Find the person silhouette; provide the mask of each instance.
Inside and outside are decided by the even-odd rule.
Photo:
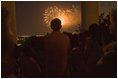
[[[16,75],[15,71],[17,70],[16,67],[15,51],[16,43],[14,42],[12,34],[11,35],[12,30],[10,30],[11,28],[11,22],[9,21],[13,21],[10,19],[12,18],[10,13],[8,9],[9,8],[4,7],[6,6],[1,6],[1,77],[3,78],[12,77],[16,77]]]
[[[70,46],[70,42],[69,37],[64,34],[60,32],[61,26],[62,28],[61,21],[61,20],[57,18],[56,18],[52,20],[50,24],[51,24],[51,28],[53,31],[52,33],[47,35],[47,37],[46,35],[44,39],[44,43],[45,57],[46,55],[45,60],[45,74],[49,77],[57,77],[57,76],[59,77],[64,76],[67,66],[67,56]]]

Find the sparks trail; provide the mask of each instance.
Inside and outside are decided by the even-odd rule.
[[[51,26],[50,25],[51,20],[55,18],[59,18],[62,22],[62,24],[64,28],[67,27],[73,26],[79,24],[80,22],[80,17],[79,19],[80,13],[78,7],[77,7],[73,5],[72,4],[71,8],[60,8],[56,6],[51,6],[46,9],[45,10],[44,15],[43,13],[44,17],[44,20],[47,25],[47,26]]]

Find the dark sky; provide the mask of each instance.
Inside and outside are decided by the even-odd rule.
[[[74,4],[75,5],[80,6],[80,2],[78,0],[77,2],[75,1],[73,2],[72,0],[71,2],[69,1],[64,2],[63,0],[63,2],[59,1],[51,2],[53,1],[16,1],[16,14],[17,30],[17,35],[44,35],[48,32],[52,32],[51,31],[45,24],[43,20],[44,20],[43,17],[44,11],[47,7],[56,5],[57,6],[61,6],[68,7],[68,8]]]
[[[43,17],[44,11],[45,9],[50,6],[61,6],[69,8],[69,7],[73,5],[78,6],[80,6],[81,9],[81,2],[79,1],[64,1],[66,2],[62,1],[64,2],[60,1],[16,1],[16,24],[17,34],[18,36],[23,35],[44,35],[48,32],[51,32],[50,28],[46,26],[46,23],[45,25]],[[100,1],[99,4],[99,13],[103,12],[108,13],[111,9],[112,8],[116,7],[117,6],[117,2],[115,1]]]

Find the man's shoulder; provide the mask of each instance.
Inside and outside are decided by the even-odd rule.
[[[67,35],[62,33],[63,37],[67,40],[71,40],[69,38],[69,36],[67,36]]]
[[[60,33],[56,34],[52,33],[45,36],[46,39],[53,38],[57,38],[58,37],[69,40],[69,38],[66,34]]]

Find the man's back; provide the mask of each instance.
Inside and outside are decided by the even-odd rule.
[[[69,48],[70,44],[68,36],[67,36],[63,34],[58,31],[54,31],[56,32],[52,32],[52,34],[47,35],[45,38],[44,46],[46,55],[46,62],[45,60],[46,64],[46,70],[47,74],[52,75],[63,75],[67,65],[67,55]]]

